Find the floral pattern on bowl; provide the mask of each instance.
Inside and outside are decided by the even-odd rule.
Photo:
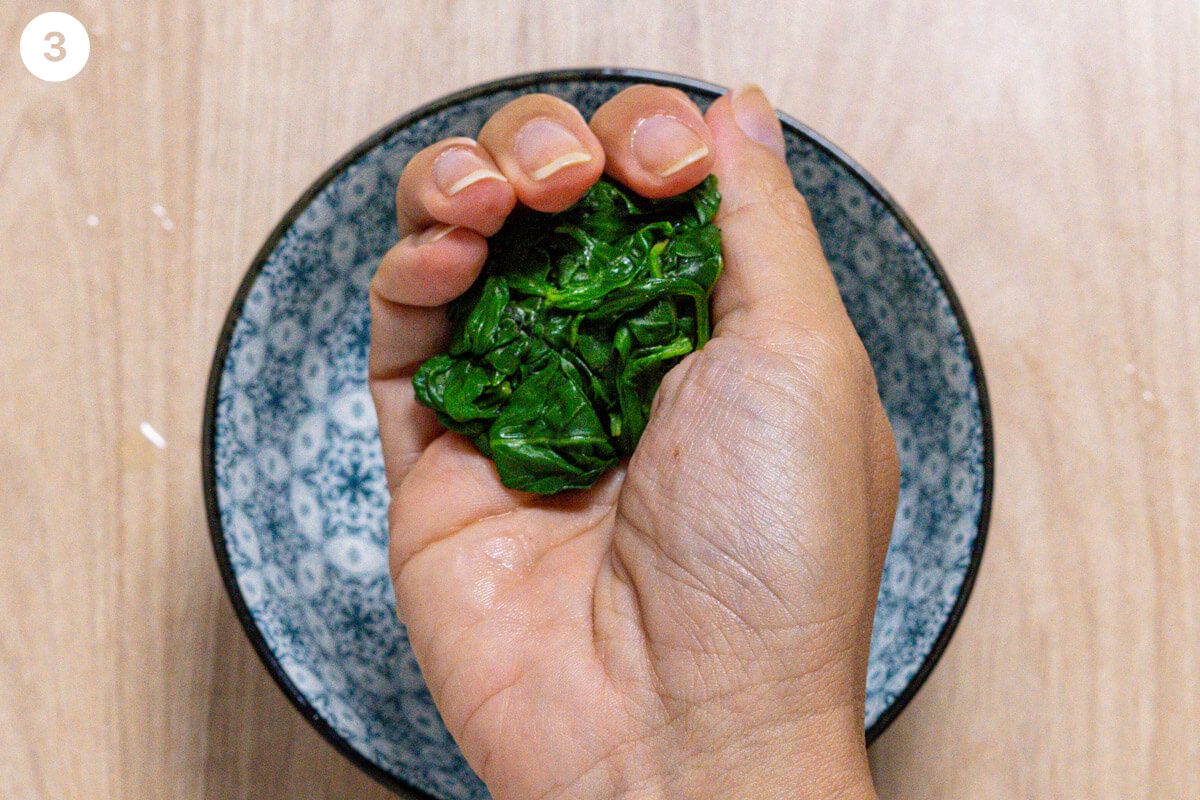
[[[588,113],[632,82],[653,81],[680,87],[703,107],[719,93],[717,87],[678,77],[628,70],[576,70],[517,77],[467,90],[410,113],[365,142],[327,172],[292,208],[256,258],[229,313],[213,365],[205,424],[204,474],[214,546],[226,585],[248,635],[276,680],[304,714],[335,746],[384,783],[449,800],[474,800],[488,796],[441,723],[394,611],[386,554],[386,493],[375,416],[366,383],[368,336],[367,287],[378,259],[396,238],[394,185],[407,160],[419,149],[447,135],[474,135],[492,112],[517,95],[538,90],[558,95]],[[788,162],[809,204],[851,317],[866,343],[901,454],[901,494],[872,636],[864,725],[869,739],[877,735],[910,699],[940,656],[961,613],[982,553],[991,494],[991,440],[989,414],[980,368],[962,312],[928,246],[882,189],[830,144],[792,120],[785,119]]]

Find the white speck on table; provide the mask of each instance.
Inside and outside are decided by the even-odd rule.
[[[159,449],[165,449],[167,445],[165,438],[147,421],[143,421],[139,427],[140,433],[152,444]]]

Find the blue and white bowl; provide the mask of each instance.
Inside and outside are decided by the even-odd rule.
[[[493,82],[443,98],[406,115],[362,143],[320,177],[288,212],[256,256],[234,300],[217,346],[207,395],[202,470],[217,562],[237,613],[267,668],[306,718],[335,746],[385,785],[447,800],[485,799],[487,790],[469,768],[437,715],[394,609],[386,556],[386,490],[376,423],[366,381],[369,281],[380,256],[397,239],[393,187],[410,156],[446,135],[474,136],[491,113],[521,93],[545,92],[560,96],[588,115],[610,96],[633,83],[650,82],[679,87],[704,107],[723,90],[692,79],[635,70],[587,69],[532,74]],[[798,185],[807,198],[851,317],[866,344],[898,443],[902,474],[899,506],[880,591],[871,645],[864,725],[868,741],[878,736],[915,694],[942,653],[961,615],[982,555],[993,485],[990,416],[981,367],[962,309],[930,248],[895,202],[855,163],[818,135],[785,116],[788,160]]]

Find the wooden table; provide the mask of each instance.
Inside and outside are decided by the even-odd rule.
[[[620,64],[682,72],[729,85],[756,79],[782,107],[844,146],[895,194],[939,252],[975,325],[993,396],[997,446],[996,500],[991,536],[974,597],[947,654],[920,695],[870,752],[884,798],[1200,798],[1200,21],[1196,2],[767,2],[619,3],[600,16],[583,3],[407,2],[58,2],[91,30],[91,61],[76,79],[57,85],[33,79],[16,56],[20,30],[46,4],[19,0],[0,14],[0,744],[0,798],[40,798],[381,798],[388,795],[321,740],[273,685],[242,634],[218,580],[202,510],[198,453],[202,392],[218,326],[252,254],[281,213],[320,171],[361,138],[410,107],[461,86],[511,73],[563,65]],[[160,450],[139,431],[146,422],[166,440]]]

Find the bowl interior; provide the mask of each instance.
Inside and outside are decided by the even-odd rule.
[[[450,800],[488,796],[441,724],[394,611],[386,560],[386,494],[374,412],[365,381],[368,329],[367,286],[379,257],[397,238],[392,192],[401,169],[414,152],[445,135],[475,135],[489,114],[520,93],[545,90],[589,112],[643,74],[566,73],[480,88],[417,111],[370,141],[323,177],[289,214],[261,253],[236,301],[214,367],[206,466],[218,558],[247,631],[280,683],[324,734],[378,778]],[[965,327],[930,253],[896,208],[855,168],[814,135],[788,123],[788,159],[797,183],[808,199],[851,317],[866,343],[901,454],[901,494],[872,636],[864,727],[877,734],[916,689],[950,635],[980,552],[989,476],[986,411]],[[703,107],[715,96],[710,88],[680,84]]]

